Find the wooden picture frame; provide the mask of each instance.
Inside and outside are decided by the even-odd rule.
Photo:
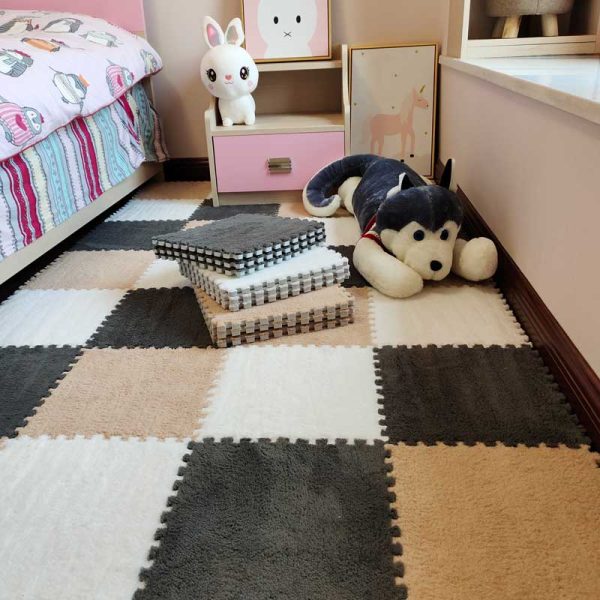
[[[354,46],[350,48],[349,64],[351,113],[350,118],[350,154],[371,153],[397,159],[405,162],[423,176],[431,178],[434,174],[435,147],[437,109],[437,89],[439,48],[437,44],[424,42],[413,44],[397,44],[378,46]]]
[[[242,21],[245,33],[245,47],[257,63],[330,60],[332,56],[331,0],[286,0],[282,3],[278,0],[241,0]],[[280,16],[273,13],[279,10],[284,13]],[[271,8],[276,5],[277,9]]]

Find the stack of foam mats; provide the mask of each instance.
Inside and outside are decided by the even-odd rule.
[[[184,231],[158,236],[152,240],[157,256],[178,261],[181,273],[191,281],[214,345],[223,348],[348,325],[353,322],[354,305],[352,296],[339,286],[351,275],[348,259],[323,245],[326,241],[323,222],[249,214],[242,214]]]

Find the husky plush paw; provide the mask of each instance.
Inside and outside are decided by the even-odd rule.
[[[375,242],[368,238],[361,238],[354,249],[353,261],[356,268],[371,285],[385,295],[395,298],[406,298],[421,292],[424,283],[423,279],[416,271],[386,252]]]
[[[468,241],[461,239],[457,240],[454,247],[452,271],[461,277],[467,280],[476,282],[491,278],[496,271],[498,264],[498,257],[497,250],[493,242],[487,238],[475,238]]]

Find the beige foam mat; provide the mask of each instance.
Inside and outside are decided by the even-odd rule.
[[[195,288],[195,292],[213,342],[220,348],[285,336],[343,326],[353,322],[354,304],[353,296],[340,287],[328,287],[311,293],[289,298],[275,303],[259,306],[235,312],[227,311],[199,288]]]
[[[534,448],[495,446],[400,446],[389,446],[395,482],[393,489],[403,551],[404,575],[402,582],[408,587],[408,597],[429,600],[447,599],[510,600],[558,598],[584,600],[596,600],[600,589],[600,471],[597,464],[599,456],[585,447],[579,449],[539,447]]]

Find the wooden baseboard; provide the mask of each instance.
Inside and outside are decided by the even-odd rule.
[[[523,273],[460,187],[457,191],[465,210],[464,229],[469,236],[483,236],[492,239],[498,248],[499,258],[499,265],[495,280],[530,339],[542,357],[592,439],[596,448],[600,448],[600,379],[580,352]],[[436,169],[436,175],[441,173],[441,162]]]
[[[207,157],[192,157],[188,158],[177,158],[171,159],[164,165],[165,181],[210,181],[210,175],[209,162]]]

